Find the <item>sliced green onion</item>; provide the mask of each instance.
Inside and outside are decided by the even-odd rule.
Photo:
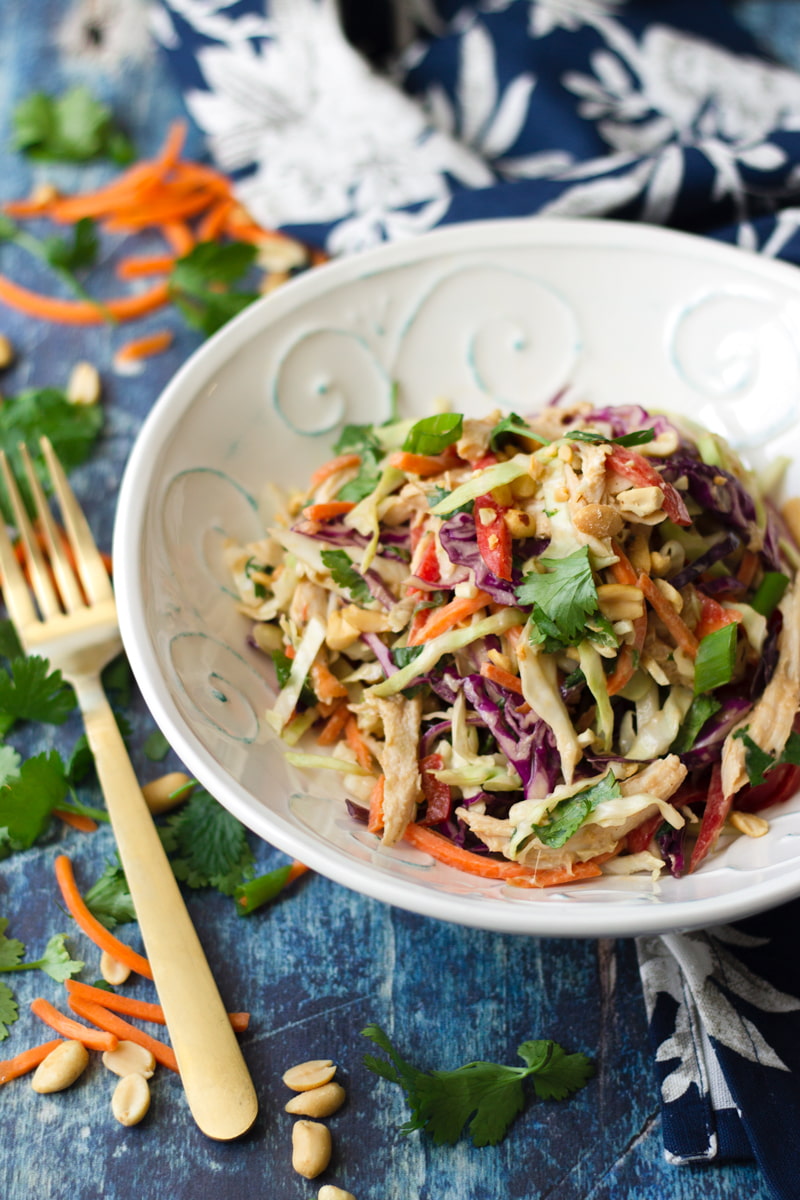
[[[433,515],[447,515],[464,504],[500,486],[510,483],[521,476],[530,473],[530,460],[528,456],[518,455],[511,459],[488,467],[466,482],[456,488],[442,499],[430,510]]]
[[[770,571],[765,574],[750,603],[752,608],[760,614],[766,617],[770,616],[777,606],[790,582],[789,577],[779,571]]]
[[[285,887],[291,870],[291,863],[285,865],[263,875],[257,877],[237,887],[234,892],[234,897],[238,914],[243,916],[248,915],[260,907],[276,898]]]
[[[461,437],[463,426],[463,415],[454,413],[439,413],[417,421],[409,431],[402,448],[406,452],[428,455],[437,455]]]
[[[732,622],[701,638],[695,662],[695,673],[694,694],[699,695],[729,683],[732,678],[735,662],[738,627],[736,622]]]

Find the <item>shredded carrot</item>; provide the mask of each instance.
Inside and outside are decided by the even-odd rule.
[[[165,239],[177,257],[182,257],[188,254],[196,244],[196,240],[190,226],[182,221],[169,221],[159,227]]]
[[[440,608],[431,610],[425,625],[418,631],[414,631],[414,641],[409,634],[407,645],[417,645],[436,637],[465,620],[491,602],[491,597],[480,590],[473,598],[457,597]]]
[[[345,686],[340,682],[323,661],[317,659],[311,666],[310,672],[313,689],[318,698],[323,701],[329,701],[341,698],[346,698],[348,694]]]
[[[584,862],[575,862],[570,867],[536,870],[529,876],[516,876],[508,881],[511,886],[531,888],[543,888],[569,884],[582,879],[595,878],[603,874],[595,859]]]
[[[33,1071],[54,1050],[63,1043],[63,1039],[57,1038],[23,1051],[11,1058],[0,1062],[0,1085]]]
[[[759,557],[755,552],[745,549],[736,575],[737,580],[747,588],[752,584],[759,562]]]
[[[506,689],[521,695],[523,694],[522,685],[519,677],[491,662],[482,662],[480,670],[481,675],[489,679],[493,682]]]
[[[52,809],[53,815],[75,830],[86,833],[95,832],[98,828],[98,824],[93,818],[80,813],[73,813],[63,809]]]
[[[69,1000],[70,1006],[76,1014],[90,1021],[100,1029],[112,1035],[115,1040],[128,1040],[136,1042],[151,1051],[156,1061],[178,1073],[177,1059],[171,1047],[134,1026],[112,1013],[109,1009],[94,1002],[75,995],[70,995]]]
[[[313,492],[324,482],[333,475],[341,470],[359,467],[361,463],[361,456],[353,453],[339,455],[320,466],[311,476],[309,490]]]
[[[412,823],[405,829],[404,838],[418,849],[428,853],[438,861],[465,872],[487,878],[504,879],[508,880],[529,875],[533,872],[517,863],[493,859],[462,848],[436,832],[419,824]]]
[[[309,505],[303,510],[302,515],[306,520],[319,522],[329,520],[342,515],[352,510],[355,506],[354,502],[344,501],[331,501],[327,502]]]
[[[84,933],[102,950],[106,950],[115,958],[124,963],[137,973],[152,979],[152,971],[147,960],[111,934],[92,914],[83,900],[77,887],[71,861],[66,855],[58,855],[55,860],[55,874],[64,901],[68,910]]]
[[[615,540],[612,544],[612,549],[618,560],[609,567],[616,582],[622,584],[630,586],[638,586],[637,581],[637,573],[629,559],[619,544]]]
[[[132,340],[122,345],[116,352],[114,356],[115,361],[121,363],[130,363],[162,353],[170,347],[173,341],[173,333],[169,330],[164,329]]]
[[[651,578],[642,572],[637,579],[637,585],[644,594],[658,616],[667,628],[671,636],[678,646],[694,660],[698,650],[698,640],[667,599],[659,590]]]
[[[182,119],[176,119],[170,125],[165,142],[158,156],[157,163],[161,170],[165,171],[171,167],[177,162],[185,144],[188,128],[187,122]]]
[[[234,202],[233,198],[228,195],[218,201],[205,215],[198,226],[198,240],[202,242],[215,240],[222,234],[228,214],[233,206]]]
[[[402,471],[422,477],[439,474],[444,470],[445,465],[441,458],[422,454],[416,454],[406,451],[399,451],[390,455],[389,464]]]
[[[360,733],[355,716],[351,714],[345,725],[345,736],[347,744],[355,754],[358,762],[364,769],[372,771],[373,767],[373,756],[367,744]]]
[[[2,211],[8,216],[14,219],[22,219],[44,215],[47,213],[53,202],[53,198],[49,197],[44,199],[37,199],[31,198],[5,202],[2,206]]]
[[[376,834],[382,832],[384,825],[384,811],[385,777],[382,773],[376,781],[370,795],[369,804],[368,831]]]
[[[350,714],[347,703],[341,703],[334,710],[327,720],[317,739],[319,745],[334,745],[340,738]]]
[[[100,1032],[83,1025],[62,1013],[41,996],[30,1002],[32,1012],[48,1025],[66,1038],[80,1042],[88,1048],[103,1051],[112,1051],[118,1048],[118,1037],[112,1032],[105,1030]]]
[[[169,301],[170,295],[168,285],[162,282],[143,292],[132,296],[92,301],[64,299],[45,295],[20,286],[4,276],[0,274],[0,300],[12,308],[31,316],[53,321],[57,323],[82,325],[101,324],[110,316],[121,321],[133,319],[162,307]]]
[[[65,983],[66,990],[72,995],[97,1004],[101,1007],[156,1024],[162,1025],[166,1024],[162,1006],[118,993],[112,992],[69,978]],[[233,1029],[237,1032],[244,1032],[249,1026],[250,1014],[245,1012],[228,1014]]]
[[[157,255],[123,258],[116,264],[116,274],[120,279],[127,280],[157,274],[168,274],[174,266],[177,260],[174,254]]]

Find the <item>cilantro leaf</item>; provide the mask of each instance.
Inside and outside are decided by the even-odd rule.
[[[795,732],[791,734],[780,756],[774,757],[759,746],[749,734],[747,726],[736,731],[733,736],[743,742],[746,750],[745,765],[750,785],[754,787],[766,782],[766,776],[775,766],[786,763],[800,766],[800,735]]]
[[[0,714],[15,720],[30,720],[61,725],[77,705],[73,690],[63,682],[59,669],[50,673],[48,660],[35,656],[15,659],[11,664],[10,673],[0,667]]]
[[[411,1117],[400,1129],[406,1133],[419,1129],[427,1131],[437,1144],[454,1144],[466,1131],[476,1147],[496,1144],[504,1137],[511,1123],[525,1105],[524,1079],[532,1077],[537,1095],[543,1099],[562,1099],[586,1084],[593,1070],[590,1060],[581,1054],[567,1055],[558,1044],[550,1041],[524,1042],[517,1051],[526,1063],[525,1067],[511,1067],[484,1061],[471,1062],[453,1070],[421,1072],[401,1057],[384,1031],[373,1023],[361,1032],[385,1052],[387,1060],[368,1054],[363,1059],[367,1068],[391,1082],[399,1084],[405,1092],[411,1109]]]
[[[244,826],[204,790],[197,790],[177,814],[171,817],[163,829],[165,846],[177,878],[192,888],[211,886],[228,895],[232,895],[239,884],[248,877],[253,857]]]
[[[144,753],[150,761],[159,762],[163,760],[169,752],[170,748],[169,742],[163,733],[159,730],[154,730],[146,739],[143,746]]]
[[[52,491],[49,476],[40,453],[34,451],[41,435],[47,435],[52,442],[57,455],[68,473],[81,464],[89,455],[102,428],[104,420],[102,405],[79,405],[70,403],[63,392],[57,389],[24,390],[17,396],[4,396],[0,411],[0,446],[8,456],[14,473],[20,484],[20,489],[31,511],[31,499],[18,449],[20,442],[26,442],[31,449],[34,466],[46,492]],[[1,496],[2,511],[7,521],[12,522],[12,516],[4,496]]]
[[[279,688],[283,688],[288,680],[292,665],[292,660],[281,650],[270,651],[276,673],[276,677]],[[299,702],[307,708],[317,703],[317,696],[312,687],[308,676],[305,677],[299,696]]]
[[[17,105],[12,115],[14,148],[38,159],[84,162],[107,156],[120,165],[131,162],[135,156],[134,146],[117,125],[110,108],[93,97],[86,87],[76,86],[57,98],[42,92],[31,93]]]
[[[437,455],[461,437],[463,426],[463,418],[462,414],[446,413],[438,413],[416,422],[410,429],[402,446],[404,451],[426,455]]]
[[[80,973],[85,965],[82,960],[73,960],[66,946],[66,934],[56,934],[49,939],[46,945],[44,953],[40,959],[20,964],[19,969],[40,969],[56,982],[63,982],[67,979]]]
[[[242,279],[253,265],[257,255],[257,248],[249,243],[239,242],[221,243],[209,241],[199,243],[185,256],[177,261],[170,275],[169,283],[172,300],[182,313],[188,325],[210,336],[259,297],[257,292],[230,291],[232,285]]]
[[[62,760],[55,750],[28,759],[20,766],[18,774],[0,787],[0,829],[6,828],[9,847],[14,850],[28,849],[46,829],[53,809],[58,807],[66,795],[67,785]]]
[[[24,652],[13,624],[9,618],[0,620],[0,656],[10,660],[24,656]]]
[[[617,798],[621,795],[620,785],[613,773],[609,770],[606,775],[596,783],[558,802],[550,811],[546,822],[531,825],[530,830],[519,842],[515,842],[515,849],[520,850],[534,837],[544,844],[553,848],[560,848],[567,842],[601,802]]]
[[[11,990],[5,983],[0,982],[0,1042],[10,1035],[8,1027],[18,1019],[19,1012],[18,1007]]]
[[[521,605],[533,605],[533,620],[537,630],[532,631],[532,640],[543,641],[548,638],[563,645],[571,644],[585,636],[586,617],[597,612],[598,600],[588,553],[588,547],[584,546],[567,556],[557,559],[543,558],[539,560],[547,569],[546,573],[534,573],[527,575],[516,589],[517,600]]]
[[[624,447],[643,445],[655,440],[656,434],[653,428],[634,431],[627,434],[615,437],[607,437],[595,432],[579,430],[568,430],[564,435],[568,440],[594,444],[614,444]]]
[[[358,474],[339,489],[336,499],[357,503],[375,490],[381,475],[380,463],[384,457],[384,450],[375,435],[373,426],[351,424],[344,427],[334,447],[334,451],[337,455],[347,453],[359,454],[361,458]]]
[[[93,266],[96,262],[100,244],[94,222],[89,218],[82,218],[74,227],[71,241],[55,235],[43,240],[42,244],[47,261],[54,269],[70,272]]]
[[[8,937],[5,931],[9,924],[9,919],[4,917],[0,921],[0,971],[12,969],[22,961],[25,951],[25,945],[17,939]]]
[[[84,899],[92,914],[109,930],[113,930],[117,925],[136,921],[136,914],[122,865],[117,861],[107,863],[102,873],[91,887],[85,892]]]
[[[348,591],[353,601],[357,603],[366,603],[372,598],[369,588],[364,578],[354,567],[352,561],[346,551],[341,550],[321,550],[321,557],[324,564],[328,569],[335,584],[339,587]]]

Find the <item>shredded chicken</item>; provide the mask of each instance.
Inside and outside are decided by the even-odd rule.
[[[777,756],[783,751],[800,705],[800,589],[795,585],[788,589],[779,607],[783,617],[778,661],[774,673],[763,694],[745,720],[728,735],[723,747],[721,780],[724,795],[729,798],[747,784],[746,747],[743,739],[735,737],[736,731],[746,726],[749,736],[759,747],[770,755]]]
[[[382,767],[385,778],[383,843],[390,846],[399,840],[414,817],[418,803],[422,800],[421,784],[418,766],[418,749],[423,702],[419,696],[409,699],[399,696],[379,700],[377,704],[384,730],[384,742],[382,752]]]
[[[634,775],[620,782],[620,790],[624,796],[645,793],[663,800],[670,800],[686,777],[687,769],[676,754],[671,754],[650,763]]]

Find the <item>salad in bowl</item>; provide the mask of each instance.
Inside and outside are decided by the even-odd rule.
[[[449,866],[521,887],[561,886],[603,874],[683,875],[697,870],[724,831],[757,837],[769,827],[760,812],[795,793],[800,779],[800,736],[793,730],[800,702],[800,595],[794,579],[800,557],[791,535],[760,482],[723,440],[681,419],[630,406],[601,408],[563,396],[533,416],[495,411],[480,419],[445,410],[423,419],[344,427],[331,460],[314,472],[304,489],[281,498],[266,538],[247,544],[228,542],[225,554],[240,609],[252,622],[252,641],[273,660],[279,692],[266,718],[295,766],[335,770],[343,778],[347,809],[385,847],[404,839]]]

